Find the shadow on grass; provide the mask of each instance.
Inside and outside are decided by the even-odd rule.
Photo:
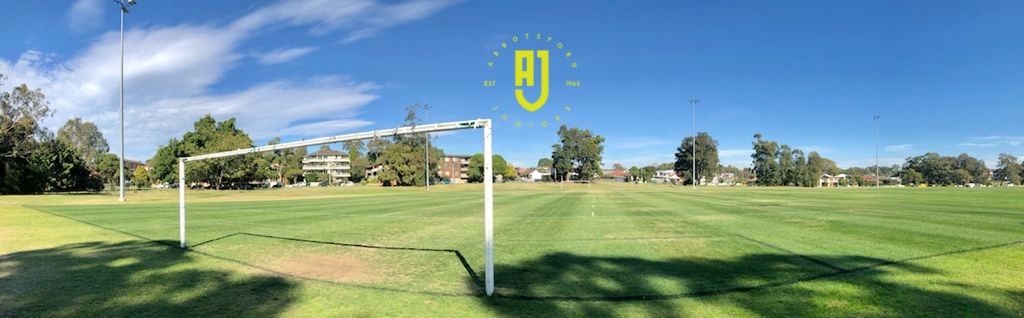
[[[181,316],[196,317],[220,315],[251,316],[275,316],[296,300],[295,285],[280,277],[272,276],[253,276],[191,266],[194,257],[183,250],[140,241],[129,241],[118,243],[91,242],[72,244],[51,248],[19,252],[0,256],[0,316],[79,316],[83,317],[120,316],[148,317],[155,316]]]
[[[996,306],[965,294],[975,290],[973,286],[955,286],[955,292],[946,292],[951,288],[926,289],[918,283],[901,283],[888,274],[902,272],[924,275],[944,275],[937,270],[907,262],[925,257],[894,261],[857,256],[807,256],[787,254],[753,254],[728,260],[696,258],[657,260],[628,257],[595,257],[564,253],[552,253],[516,264],[496,266],[496,297],[484,298],[480,301],[502,315],[526,316],[616,316],[625,314],[621,310],[637,311],[653,316],[667,317],[678,316],[684,305],[698,305],[702,302],[731,305],[762,316],[818,316],[841,315],[924,316],[1016,316],[1013,310]],[[974,249],[969,251],[1020,244],[1013,242]],[[929,257],[951,255],[951,251]],[[1008,295],[1015,291],[1001,291]],[[823,267],[819,262],[830,264]]]

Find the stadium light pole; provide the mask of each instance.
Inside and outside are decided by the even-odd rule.
[[[696,152],[697,134],[695,116],[696,118],[696,107],[700,100],[696,98],[692,98],[688,101],[692,106],[693,111],[692,120],[693,127],[692,164],[691,176],[692,182],[692,188],[695,189],[697,181],[696,164]]]
[[[120,145],[119,168],[119,202],[126,202],[124,188],[125,188],[124,165],[124,77],[124,41],[123,37],[124,29],[124,15],[129,12],[128,8],[136,4],[136,0],[114,0],[120,7],[120,104],[119,108],[120,126]]]
[[[876,188],[880,188],[879,157],[879,124],[880,116],[876,115],[873,118],[875,122],[876,126],[876,169],[876,173],[875,177],[876,181]]]

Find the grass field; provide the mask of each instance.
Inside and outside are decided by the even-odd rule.
[[[435,187],[428,192],[421,189],[364,188],[189,192],[188,234],[191,250],[175,249],[178,237],[176,191],[159,191],[131,194],[129,204],[117,204],[111,195],[0,196],[0,316],[206,316],[216,313],[243,316],[611,316],[1024,316],[1024,189],[1005,188],[859,189],[731,188],[684,189],[664,186],[605,184],[566,186],[543,184],[500,184],[496,186],[496,297],[482,297],[483,257],[482,187],[475,185]]]

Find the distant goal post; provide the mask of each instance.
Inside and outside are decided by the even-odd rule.
[[[488,296],[492,295],[494,290],[493,215],[492,119],[475,119],[469,120],[399,127],[388,129],[384,129],[284,143],[235,150],[187,157],[178,158],[179,162],[179,218],[180,248],[186,248],[186,233],[185,176],[185,166],[187,162],[280,150],[352,141],[421,133],[426,133],[481,128],[483,132],[484,182],[484,223],[485,245],[485,289]]]

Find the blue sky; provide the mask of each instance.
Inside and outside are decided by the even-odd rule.
[[[999,152],[1024,155],[1024,39],[1024,1],[668,1],[654,2],[540,1],[152,1],[142,0],[126,17],[127,157],[147,159],[169,138],[180,136],[198,117],[210,112],[219,119],[232,117],[261,144],[275,135],[290,140],[397,126],[401,123],[404,106],[418,102],[431,103],[430,122],[488,117],[496,119],[495,151],[518,165],[530,166],[549,154],[558,127],[516,127],[511,121],[552,117],[565,105],[573,106],[558,122],[591,130],[606,137],[605,164],[635,165],[670,161],[679,140],[691,132],[689,97],[700,97],[696,124],[719,141],[723,162],[748,167],[751,137],[756,132],[793,147],[818,151],[845,166],[874,164],[874,114],[881,115],[881,162],[888,165],[928,151],[954,155],[965,151],[993,164]],[[0,72],[8,76],[6,88],[24,82],[44,90],[57,112],[45,125],[54,129],[74,115],[98,123],[114,150],[117,146],[118,9],[108,0],[8,2],[0,39]],[[551,103],[532,115],[516,108],[511,88],[484,88],[483,79],[512,80],[511,70],[499,76],[485,65],[496,58],[489,54],[516,35],[538,32],[564,42],[580,68],[552,67],[553,79],[576,78],[584,84],[576,90],[553,86]],[[439,135],[435,143],[450,153],[478,153],[482,142],[475,131]],[[498,61],[511,63],[510,53]]]

